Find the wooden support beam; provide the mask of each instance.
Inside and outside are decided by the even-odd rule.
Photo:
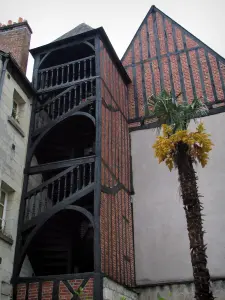
[[[66,160],[54,162],[43,164],[36,166],[30,167],[27,171],[26,168],[24,172],[30,175],[41,173],[49,171],[54,170],[65,168],[72,166],[75,166],[84,163],[94,162],[95,155],[92,156],[84,157]]]

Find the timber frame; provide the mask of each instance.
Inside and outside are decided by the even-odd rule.
[[[126,70],[131,77],[133,84],[131,88],[134,97],[129,100],[129,106],[134,105],[134,111],[129,115],[130,131],[149,128],[153,125],[143,125],[143,115],[148,119],[148,112],[147,99],[152,94],[156,95],[161,90],[167,89],[168,84],[174,98],[179,92],[183,102],[191,101],[194,97],[198,97],[201,89],[201,97],[205,103],[210,109],[210,114],[214,114],[225,111],[223,106],[225,99],[225,86],[224,71],[225,59],[187,30],[159,9],[153,5],[148,12],[135,34],[124,54],[121,60]],[[190,92],[187,87],[187,76],[189,76],[190,86]],[[198,73],[199,87],[196,81],[195,69]],[[147,79],[146,72],[149,74],[150,82],[146,83]],[[221,104],[221,106],[214,108],[212,104]],[[208,81],[207,82],[204,69],[207,70]],[[184,68],[187,68],[188,74],[185,78],[185,73]],[[211,94],[207,88],[207,84],[210,84]],[[178,40],[177,31],[180,31],[180,40]],[[126,60],[130,54],[131,58],[128,63]],[[192,46],[188,45],[188,41],[192,41]],[[218,73],[218,80],[214,75]],[[151,92],[148,87],[151,83]],[[165,82],[165,75],[167,80],[169,84]],[[216,64],[211,64],[213,59]],[[173,75],[176,71],[177,78]],[[139,80],[141,83],[138,88]],[[171,25],[171,33],[169,28]],[[192,63],[196,60],[196,64]],[[176,64],[176,68],[172,65]],[[165,73],[165,65],[167,69]],[[144,110],[144,114],[140,113]]]
[[[41,300],[46,280],[52,284],[51,297],[55,300],[59,299],[61,284],[72,294],[72,299],[78,299],[72,283],[79,281],[79,288],[89,289],[93,282],[92,298],[98,300],[103,300],[103,277],[105,276],[127,287],[135,287],[133,208],[131,197],[134,193],[132,174],[131,142],[129,133],[133,131],[157,127],[157,121],[149,116],[147,100],[150,92],[155,95],[169,86],[174,97],[176,97],[178,85],[184,102],[191,101],[201,89],[203,100],[210,110],[210,114],[216,114],[225,111],[225,60],[218,54],[153,5],[145,17],[120,61],[103,28],[93,29],[85,24],[77,26],[86,26],[86,30],[70,35],[66,34],[51,43],[31,50],[34,60],[33,77],[31,91],[34,96],[31,115],[27,154],[24,171],[24,179],[20,207],[12,283],[14,287],[13,299],[17,299],[19,285],[24,285],[26,292],[25,300],[29,300],[30,286],[34,283],[38,283],[37,299]],[[19,277],[26,256],[30,260],[35,276],[31,277]],[[211,97],[210,101],[202,61],[204,59],[211,90]],[[197,68],[199,86],[197,87],[193,64]],[[218,68],[219,88],[213,75]],[[185,78],[184,64],[191,80]],[[176,32],[180,31],[180,42]],[[190,80],[190,88],[185,87]]]
[[[79,35],[75,38],[69,38],[59,41],[31,50],[32,55],[34,56],[33,87],[37,92],[33,104],[30,125],[27,154],[24,172],[24,181],[21,200],[14,265],[12,280],[14,287],[14,299],[16,299],[17,291],[16,284],[25,283],[28,291],[30,282],[39,282],[38,299],[41,299],[42,288],[41,281],[53,279],[53,299],[58,299],[57,294],[60,279],[63,279],[67,287],[71,291],[66,279],[79,278],[84,278],[84,284],[92,277],[94,284],[93,295],[95,299],[102,300],[103,282],[103,275],[101,271],[100,226],[101,167],[101,90],[100,67],[100,38],[104,43],[125,83],[131,82],[107,37],[102,27]],[[77,211],[85,216],[93,226],[94,230],[93,246],[94,260],[94,267],[92,272],[74,274],[39,276],[28,278],[20,278],[19,274],[25,257],[32,244],[33,240],[41,229],[55,214],[67,210]],[[47,158],[42,159],[37,150],[41,144],[46,142],[46,137],[50,137],[55,130],[70,120],[78,118],[87,119],[95,127],[95,149],[93,154],[86,157],[80,157],[46,162]],[[43,64],[49,59],[54,52],[69,47],[78,47],[85,44],[93,54],[89,57],[47,68],[42,68]],[[79,204],[73,205],[80,199],[91,192],[94,196],[92,213]],[[44,181],[36,187],[28,190],[30,177],[41,173]],[[86,77],[86,60],[94,62],[94,66],[89,67],[89,78]],[[46,191],[52,200],[52,204],[48,208],[48,203],[43,204]],[[74,100],[79,93],[79,100],[75,103],[67,105],[70,100],[72,89]],[[32,159],[37,152],[39,156],[38,160],[43,162],[33,166]],[[83,66],[83,71],[74,68],[71,74],[71,65],[75,66],[75,62],[78,67]],[[45,177],[50,172],[57,172],[55,176]],[[55,199],[54,189],[58,189],[58,199]],[[73,81],[69,79],[74,77],[76,72],[79,72],[77,78]],[[40,124],[40,111],[45,118]],[[74,176],[77,176],[77,183],[73,184]],[[58,73],[61,68],[61,84]],[[59,93],[52,97],[51,93],[55,91]],[[67,70],[67,79],[62,73]],[[55,69],[58,75],[54,76]],[[83,78],[79,77],[82,71]],[[77,192],[72,191],[75,187]],[[89,172],[89,178],[88,176],[85,172]],[[49,192],[52,187],[52,194]]]

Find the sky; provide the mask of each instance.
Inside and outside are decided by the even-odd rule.
[[[153,4],[221,55],[225,58],[225,19],[224,15],[225,7],[225,0],[140,0],[138,1],[130,0],[56,0],[10,0],[1,2],[0,22],[5,23],[9,20],[16,21],[21,17],[27,20],[33,31],[31,42],[31,48],[37,47],[48,43],[80,24],[84,22],[94,28],[103,26],[107,34],[119,57],[121,58],[142,21],[150,8]],[[27,76],[31,80],[32,76],[33,60],[30,54],[28,65]]]

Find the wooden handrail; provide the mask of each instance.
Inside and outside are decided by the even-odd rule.
[[[54,170],[69,167],[73,165],[73,166],[77,166],[79,164],[93,162],[95,158],[95,155],[91,155],[93,156],[90,156],[78,158],[73,159],[65,160],[54,162],[43,164],[36,166],[30,167],[30,168],[26,173],[30,175],[45,172],[50,170]]]
[[[78,63],[85,60],[91,59],[95,57],[95,55],[91,55],[93,56],[90,56],[77,60],[62,64],[54,66],[48,68],[42,69],[39,70],[38,73],[42,73],[42,72],[56,69],[62,67],[70,65],[76,63]]]
[[[60,97],[74,88],[84,82],[84,83],[86,82],[93,81],[96,79],[92,77],[91,78],[80,80],[79,82],[75,82],[74,85],[70,86],[65,90],[56,96],[54,98],[50,99],[41,105],[36,108],[36,112],[38,112],[44,108],[46,106],[56,100]]]
[[[46,281],[63,280],[80,279],[90,278],[94,277],[94,273],[93,272],[90,272],[86,273],[69,274],[53,275],[42,276],[28,277],[20,277],[17,279],[17,283],[25,283],[29,282],[29,283],[33,282],[37,282],[42,281],[40,282]]]
[[[87,159],[88,161],[89,162],[85,162],[85,159],[83,163],[78,164],[74,165],[69,168],[68,168],[62,172],[61,172],[55,176],[44,182],[42,184],[35,188],[31,190],[26,194],[25,199],[29,198],[29,197],[43,189],[43,188],[47,186],[53,182],[60,178],[66,174],[71,171],[79,165],[81,165],[91,163],[95,161],[95,157],[90,158],[92,159]]]

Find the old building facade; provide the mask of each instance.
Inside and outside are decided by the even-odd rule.
[[[213,282],[214,296],[224,300],[225,241],[221,235],[221,231],[225,226],[224,220],[225,208],[223,200],[224,187],[222,182],[225,168],[221,152],[224,147],[223,128],[224,123],[225,75],[225,60],[197,38],[157,8],[153,6],[146,16],[122,58],[122,62],[132,82],[128,89],[128,102],[131,144],[134,196],[133,197],[135,258],[136,268],[136,284],[143,287],[141,299],[156,299],[158,293],[167,298],[170,290],[173,295],[172,299],[193,299],[194,288],[192,284],[192,270],[189,251],[189,243],[183,206],[179,191],[178,176],[176,170],[170,173],[164,164],[159,165],[152,148],[157,135],[154,120],[148,119],[147,98],[152,95],[157,95],[162,90],[172,91],[173,95],[180,95],[179,101],[191,102],[196,97],[203,100],[209,108],[209,115],[203,119],[207,130],[211,135],[214,145],[209,164],[204,169],[197,167],[200,194],[203,195],[205,240],[207,246],[208,262]],[[191,128],[195,129],[195,124],[191,124]]]
[[[166,298],[171,291],[174,300],[193,298],[192,272],[189,255],[188,238],[182,204],[180,200],[176,172],[169,173],[164,165],[158,165],[151,147],[157,134],[152,130],[157,126],[148,114],[147,99],[152,94],[157,95],[162,90],[172,91],[173,95],[181,94],[179,100],[190,102],[197,96],[208,105],[210,112],[204,121],[215,145],[209,165],[204,169],[197,168],[201,193],[204,195],[206,240],[208,245],[209,267],[213,282],[214,294],[220,300],[224,299],[225,241],[220,233],[225,226],[224,217],[225,212],[223,180],[225,167],[221,156],[225,142],[223,136],[225,88],[225,60],[202,42],[154,6],[152,6],[120,61],[117,56],[103,28],[94,29],[85,24],[81,24],[51,43],[31,50],[34,59],[33,86],[35,93],[33,101],[30,126],[24,124],[25,137],[30,129],[26,160],[24,151],[20,166],[24,171],[23,189],[20,175],[20,203],[16,250],[12,279],[14,288],[13,299],[76,299],[78,295],[82,299],[114,300],[157,299],[158,292]],[[18,39],[27,50],[29,30]],[[14,58],[25,68],[27,59],[15,52]],[[13,122],[18,126],[14,113],[7,120],[8,127]],[[6,186],[13,187],[3,179],[3,193],[7,190]],[[6,52],[8,46],[4,39],[4,48]],[[28,122],[31,113],[26,113]],[[16,92],[23,98],[22,91]],[[13,113],[16,106],[12,101]]]
[[[0,188],[1,192],[0,199],[0,299],[9,299],[11,294],[11,280],[13,268],[14,254],[16,242],[17,228],[18,219],[23,180],[23,174],[29,131],[32,98],[34,93],[30,83],[26,77],[24,72],[27,64],[29,44],[28,42],[24,44],[24,36],[30,35],[30,30],[29,26],[25,21],[11,25],[0,27],[0,50],[5,50],[0,52],[0,154]],[[7,53],[5,52],[11,52],[12,54]]]

